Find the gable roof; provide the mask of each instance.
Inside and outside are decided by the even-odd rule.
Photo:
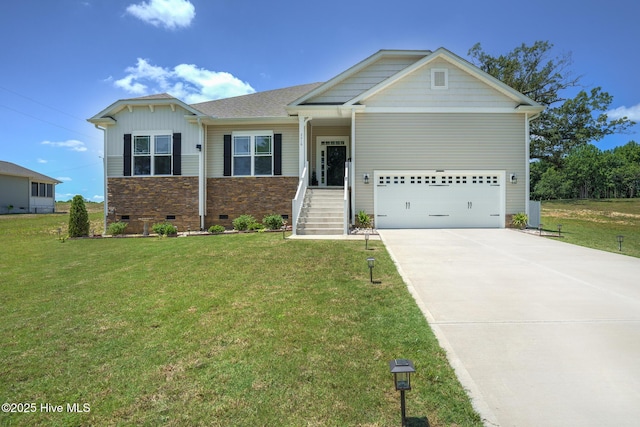
[[[285,106],[305,94],[313,90],[323,83],[312,83],[308,84],[295,86],[229,98],[225,98],[191,105],[192,107],[209,116],[216,118],[248,118],[271,117],[288,117],[289,115],[286,110]]]
[[[162,105],[167,105],[174,109],[178,106],[184,109],[193,116],[200,116],[202,113],[180,100],[167,93],[157,94],[133,98],[118,100],[97,114],[86,120],[97,125],[104,125],[115,124],[116,120],[112,117],[123,109],[128,108],[131,110],[134,106],[148,106],[151,108]]]
[[[291,106],[301,105],[305,104],[310,100],[320,94],[327,91],[348,79],[383,58],[394,57],[412,57],[414,62],[423,58],[432,52],[428,50],[381,50],[355,65],[307,93],[289,104]],[[378,84],[385,77],[379,77],[379,81],[370,77],[368,82],[369,86],[365,90]]]
[[[446,49],[441,47],[432,53],[369,89],[347,102],[345,105],[354,105],[379,92],[385,89],[418,69],[426,66],[437,59],[441,58],[460,68],[501,93],[519,103],[519,107],[530,107],[537,112],[543,111],[544,107],[525,95],[514,89],[455,54]]]
[[[13,163],[5,161],[0,161],[0,175],[23,177],[43,182],[60,184],[62,181],[57,180],[29,169],[23,167]]]

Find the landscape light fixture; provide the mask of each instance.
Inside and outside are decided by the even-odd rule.
[[[368,232],[366,232],[364,238],[365,236],[365,250],[368,250],[368,244],[369,238],[370,236]]]
[[[557,226],[558,230],[558,237],[561,237],[561,234],[562,224],[558,224]]]
[[[540,223],[538,227],[539,231],[539,235],[542,236],[543,225],[545,224]]]
[[[402,427],[406,426],[405,390],[411,390],[410,376],[415,370],[414,366],[412,361],[407,359],[395,359],[389,362],[390,371],[394,376],[394,380],[395,390],[400,391],[401,407],[401,413]]]
[[[367,258],[367,261],[370,272],[370,282],[373,283],[372,272],[375,265],[375,258],[371,257]]]
[[[623,235],[619,235],[618,234],[617,239],[619,246],[619,251],[622,251],[622,245],[624,238],[624,236]]]

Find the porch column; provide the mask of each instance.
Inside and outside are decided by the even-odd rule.
[[[307,158],[307,124],[311,119],[311,117],[299,116],[299,172],[298,176],[302,177],[303,172],[306,162]]]

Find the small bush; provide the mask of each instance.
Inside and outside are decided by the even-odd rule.
[[[124,231],[128,224],[129,223],[123,222],[113,222],[115,223],[110,223],[108,227],[107,234],[114,235],[120,235],[124,234]]]
[[[526,227],[528,223],[528,216],[524,213],[517,213],[512,216],[512,225],[521,229]]]
[[[225,227],[224,227],[220,225],[211,225],[213,226],[209,227],[208,232],[214,234],[222,233],[225,231]]]
[[[284,221],[281,215],[273,214],[269,215],[268,215],[263,218],[263,222],[269,230],[277,230],[281,229],[284,224]]]
[[[70,208],[68,231],[69,230],[69,237],[75,237],[88,236],[90,224],[87,210],[84,201],[84,199],[80,194],[73,197]]]
[[[362,210],[357,213],[357,222],[361,228],[370,228],[371,226],[371,219],[369,215],[363,210]]]
[[[159,223],[153,224],[152,228],[153,232],[159,234],[157,235],[163,236],[177,234],[177,229],[173,224],[166,222],[162,223]]]
[[[257,222],[253,216],[244,214],[240,216],[232,221],[233,226],[235,230],[242,231],[251,230],[256,228],[252,228]]]
[[[255,223],[250,224],[248,230],[253,231],[264,231],[266,228],[264,224],[257,222],[253,222]]]

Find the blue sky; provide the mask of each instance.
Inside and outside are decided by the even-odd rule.
[[[67,200],[77,193],[94,202],[103,200],[102,133],[85,120],[119,99],[167,91],[188,103],[327,80],[381,49],[427,49],[446,48],[467,59],[468,50],[478,41],[493,56],[508,52],[520,44],[544,39],[554,44],[554,54],[572,53],[572,69],[586,88],[600,86],[614,97],[613,108],[640,122],[640,54],[640,4],[635,0],[540,0],[536,2],[459,0],[455,2],[424,0],[324,0],[320,3],[295,0],[23,0],[2,2],[0,6],[0,154],[0,158],[64,181],[57,188],[57,200]],[[640,142],[640,125],[634,126],[632,134],[610,137],[596,145],[603,150],[633,140]]]

